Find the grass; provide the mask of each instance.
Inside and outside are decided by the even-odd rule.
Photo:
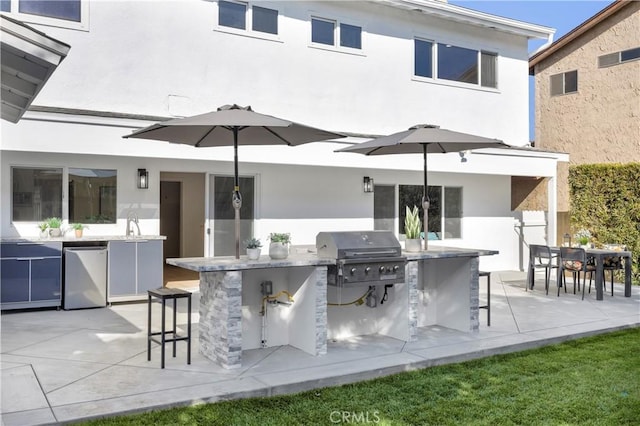
[[[292,395],[229,401],[98,420],[84,424],[91,425],[319,425],[346,424],[423,425],[640,425],[640,327],[617,332],[580,339],[542,348],[409,372],[344,386],[320,389]]]

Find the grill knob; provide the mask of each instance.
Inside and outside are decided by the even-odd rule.
[[[365,274],[368,274],[370,271],[371,269],[368,265],[364,270]]]
[[[396,272],[399,270],[399,266],[397,265],[396,264],[393,268],[393,271]]]
[[[379,272],[382,273],[386,272],[385,271],[385,267],[384,266],[380,266],[379,268]]]
[[[350,271],[351,275],[355,275],[356,271],[356,268],[354,267],[352,267]]]

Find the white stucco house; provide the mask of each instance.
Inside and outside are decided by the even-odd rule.
[[[138,1],[81,0],[28,6],[24,0],[2,2],[3,14],[70,48],[17,122],[2,119],[0,161],[0,233],[2,237],[38,236],[37,224],[50,216],[60,216],[65,224],[84,223],[87,235],[124,235],[127,217],[132,210],[140,219],[141,234],[165,234],[164,253],[166,257],[216,256],[233,254],[233,212],[230,202],[234,156],[231,148],[197,148],[155,141],[122,138],[134,130],[164,120],[207,112],[226,104],[250,105],[255,111],[347,135],[344,139],[298,146],[240,147],[239,156],[243,195],[243,240],[253,235],[264,240],[272,232],[291,232],[293,244],[314,245],[317,232],[333,230],[389,229],[401,236],[400,215],[422,181],[422,158],[417,154],[373,157],[333,152],[341,147],[423,123],[502,140],[516,149],[429,155],[429,181],[434,215],[442,218],[431,230],[438,238],[429,244],[500,250],[500,255],[480,259],[483,270],[521,269],[526,243],[541,241],[555,242],[555,211],[517,211],[513,206],[512,179],[548,179],[548,208],[554,210],[557,162],[568,160],[564,154],[528,148],[528,42],[530,38],[552,39],[553,29],[428,0],[336,1],[238,1],[234,0]],[[3,33],[3,104],[21,88],[5,84],[5,76],[21,74],[5,61],[5,49],[23,49],[29,59],[29,39],[12,46]],[[139,169],[148,172],[148,188],[138,188]],[[374,180],[373,192],[363,191],[364,177]]]

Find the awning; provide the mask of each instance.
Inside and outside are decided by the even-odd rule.
[[[70,46],[52,38],[41,32],[19,21],[4,15],[0,15],[1,31],[0,35],[1,47],[1,115],[2,119],[15,123],[19,121],[56,68],[69,52]]]

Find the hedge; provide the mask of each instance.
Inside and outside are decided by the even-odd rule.
[[[570,221],[573,233],[580,229],[588,229],[594,237],[592,241],[597,246],[609,243],[625,244],[628,250],[632,250],[632,278],[634,285],[640,285],[640,163],[628,163],[626,164],[588,164],[571,166],[569,170],[570,204]]]

